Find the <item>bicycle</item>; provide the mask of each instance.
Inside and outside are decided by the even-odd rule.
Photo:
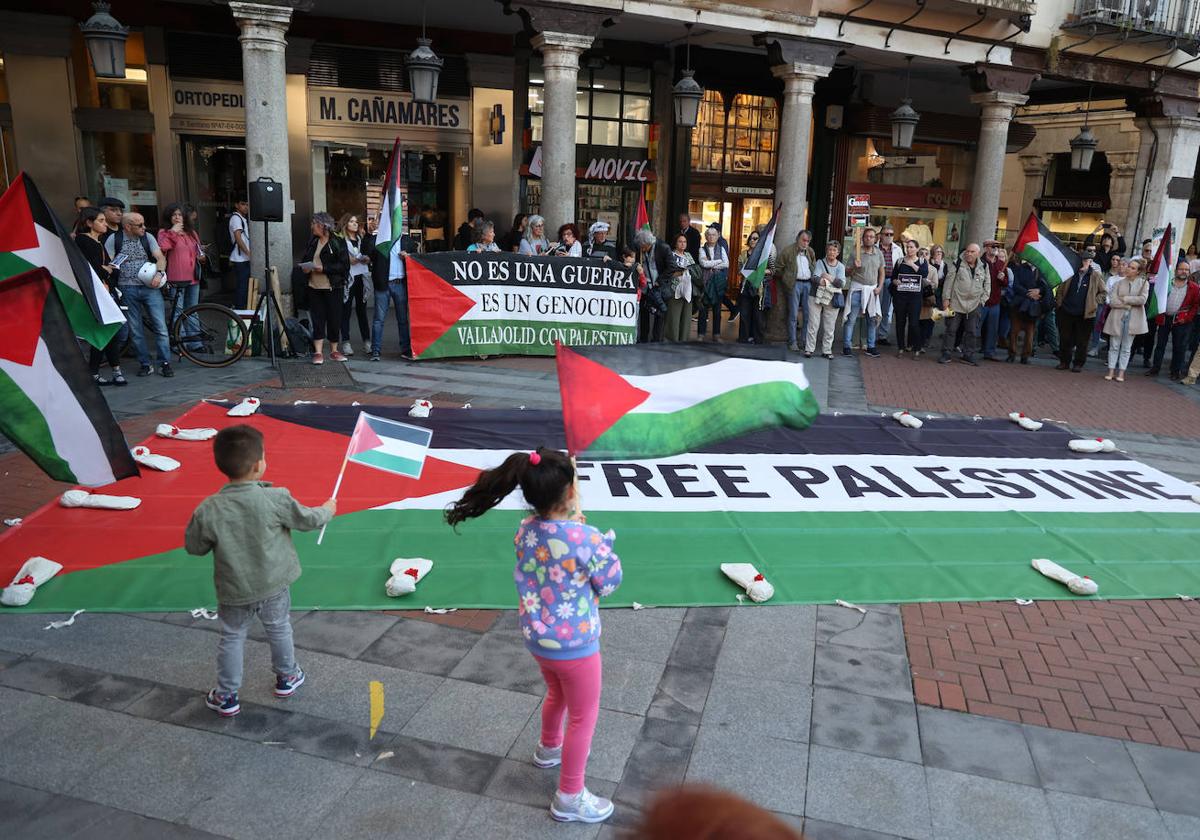
[[[253,354],[256,346],[261,347],[263,341],[268,341],[268,351],[273,360],[276,354],[275,336],[278,336],[279,354],[293,355],[286,331],[283,327],[284,317],[274,294],[262,294],[256,307],[248,317],[242,314],[248,310],[235,310],[217,303],[205,302],[183,310],[172,323],[169,331],[173,350],[197,365],[208,368],[221,368],[234,364],[249,351]],[[174,304],[169,311],[174,312]]]

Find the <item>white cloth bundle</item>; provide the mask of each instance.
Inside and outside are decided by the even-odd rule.
[[[166,456],[155,455],[145,446],[136,446],[131,449],[131,454],[137,463],[158,471],[173,471],[180,468],[181,462]]]
[[[920,419],[911,414],[905,410],[892,413],[893,418],[903,425],[909,428],[918,429],[922,427],[923,423]]]
[[[235,416],[239,417],[252,415],[258,410],[261,405],[261,401],[255,397],[247,397],[227,412],[227,416]]]
[[[1025,430],[1036,431],[1043,427],[1043,423],[1038,421],[1033,420],[1020,412],[1012,412],[1008,415],[1009,419],[1021,426]]]
[[[36,556],[27,560],[18,572],[11,583],[0,592],[0,604],[14,607],[25,606],[31,601],[37,588],[52,578],[63,568],[61,564],[40,556]]]
[[[1089,578],[1077,575],[1048,559],[1032,559],[1031,566],[1045,576],[1065,584],[1072,593],[1078,595],[1095,595],[1098,590],[1098,585]]]
[[[752,600],[760,603],[769,600],[774,594],[774,588],[758,571],[754,565],[749,563],[724,563],[720,566],[722,573],[744,589]]]
[[[409,416],[414,417],[423,418],[428,417],[433,406],[429,400],[419,399],[414,401],[408,412]]]
[[[141,499],[134,497],[93,494],[83,490],[76,489],[64,492],[60,498],[60,505],[67,508],[88,508],[118,510],[131,510],[137,508],[141,503]]]
[[[190,441],[202,441],[210,439],[216,436],[217,430],[213,428],[182,429],[170,424],[158,424],[155,433],[158,437]]]
[[[946,318],[953,317],[956,313],[950,308],[948,307],[944,310],[934,309],[931,314],[931,320],[936,323]]]
[[[391,564],[389,570],[390,577],[386,584],[386,594],[390,597],[397,597],[414,592],[418,583],[431,571],[433,565],[431,560],[423,558],[397,558]]]
[[[1090,453],[1111,452],[1115,451],[1116,447],[1115,443],[1109,439],[1101,438],[1095,438],[1093,439],[1073,439],[1068,442],[1068,446],[1071,451],[1083,453]]]

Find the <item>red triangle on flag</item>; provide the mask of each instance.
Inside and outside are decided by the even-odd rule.
[[[419,357],[475,306],[475,302],[437,274],[411,258],[406,258],[406,268],[411,339],[414,356]]]
[[[37,248],[39,244],[38,236],[25,186],[25,176],[23,171],[18,177],[0,197],[0,252],[6,253]]]
[[[0,359],[10,360],[22,366],[32,366],[43,327],[43,312],[47,295],[52,294],[52,280],[45,268],[38,268],[0,281]]]
[[[351,441],[349,456],[353,456],[382,446],[383,442],[361,414]]]
[[[649,397],[649,392],[631,385],[615,371],[576,352],[561,344],[556,344],[556,361],[562,401],[563,419],[569,453],[576,454],[582,452],[627,413]]]

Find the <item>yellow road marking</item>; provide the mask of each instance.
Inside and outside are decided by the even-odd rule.
[[[369,685],[370,701],[370,739],[374,738],[385,712],[384,693],[384,689],[382,683],[378,681],[371,681]]]

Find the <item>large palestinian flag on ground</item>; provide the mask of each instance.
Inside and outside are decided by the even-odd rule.
[[[1078,254],[1059,240],[1040,220],[1035,214],[1031,213],[1020,233],[1013,250],[1020,258],[1032,264],[1039,270],[1049,286],[1053,289],[1079,271],[1081,264],[1081,260]]]
[[[116,333],[125,320],[120,309],[44,200],[29,176],[22,172],[0,198],[0,278],[9,277],[40,267],[46,268],[54,280],[54,285],[75,334],[96,348],[103,348]]]
[[[878,416],[821,416],[803,432],[780,427],[726,440],[694,452],[655,460],[579,461],[581,496],[589,523],[615,530],[626,578],[609,605],[735,605],[738,589],[719,572],[720,562],[752,561],[775,586],[774,603],[886,602],[1071,597],[1065,588],[1030,569],[1030,559],[1044,557],[1097,581],[1103,598],[1153,598],[1200,592],[1200,512],[1189,484],[1121,455],[1075,455],[1066,447],[1070,434],[1049,425],[1034,434],[1005,421],[931,420],[915,431]],[[515,606],[512,538],[525,511],[519,491],[484,516],[450,529],[442,513],[478,476],[513,452],[566,445],[557,412],[437,409],[426,419],[408,418],[406,408],[372,407],[371,414],[427,428],[433,434],[419,480],[350,463],[339,496],[339,511],[318,548],[315,533],[294,533],[304,572],[291,591],[297,609],[372,609]],[[136,511],[67,510],[51,504],[0,536],[0,579],[7,582],[28,556],[41,555],[65,564],[64,572],[42,587],[27,610],[184,610],[214,603],[211,559],[187,556],[181,549],[184,527],[199,501],[224,485],[207,443],[156,439],[153,449],[182,462],[182,469],[118,483],[111,492],[138,495],[144,502]],[[270,458],[266,478],[289,489],[305,505],[325,500],[361,410],[357,407],[265,406],[251,418],[227,418],[228,404],[199,405],[175,422],[184,428],[250,423],[263,432]],[[390,563],[397,557],[429,557],[434,568],[411,595],[391,600],[383,593]]]
[[[771,427],[807,428],[820,411],[801,364],[786,360],[783,349],[731,346],[715,347],[699,344],[654,344],[631,347],[558,347],[556,358],[568,452],[594,458],[657,458],[690,451],[720,440]]]
[[[0,281],[0,431],[54,479],[94,487],[139,474],[123,434],[85,364],[63,306],[46,269],[40,268]]]

